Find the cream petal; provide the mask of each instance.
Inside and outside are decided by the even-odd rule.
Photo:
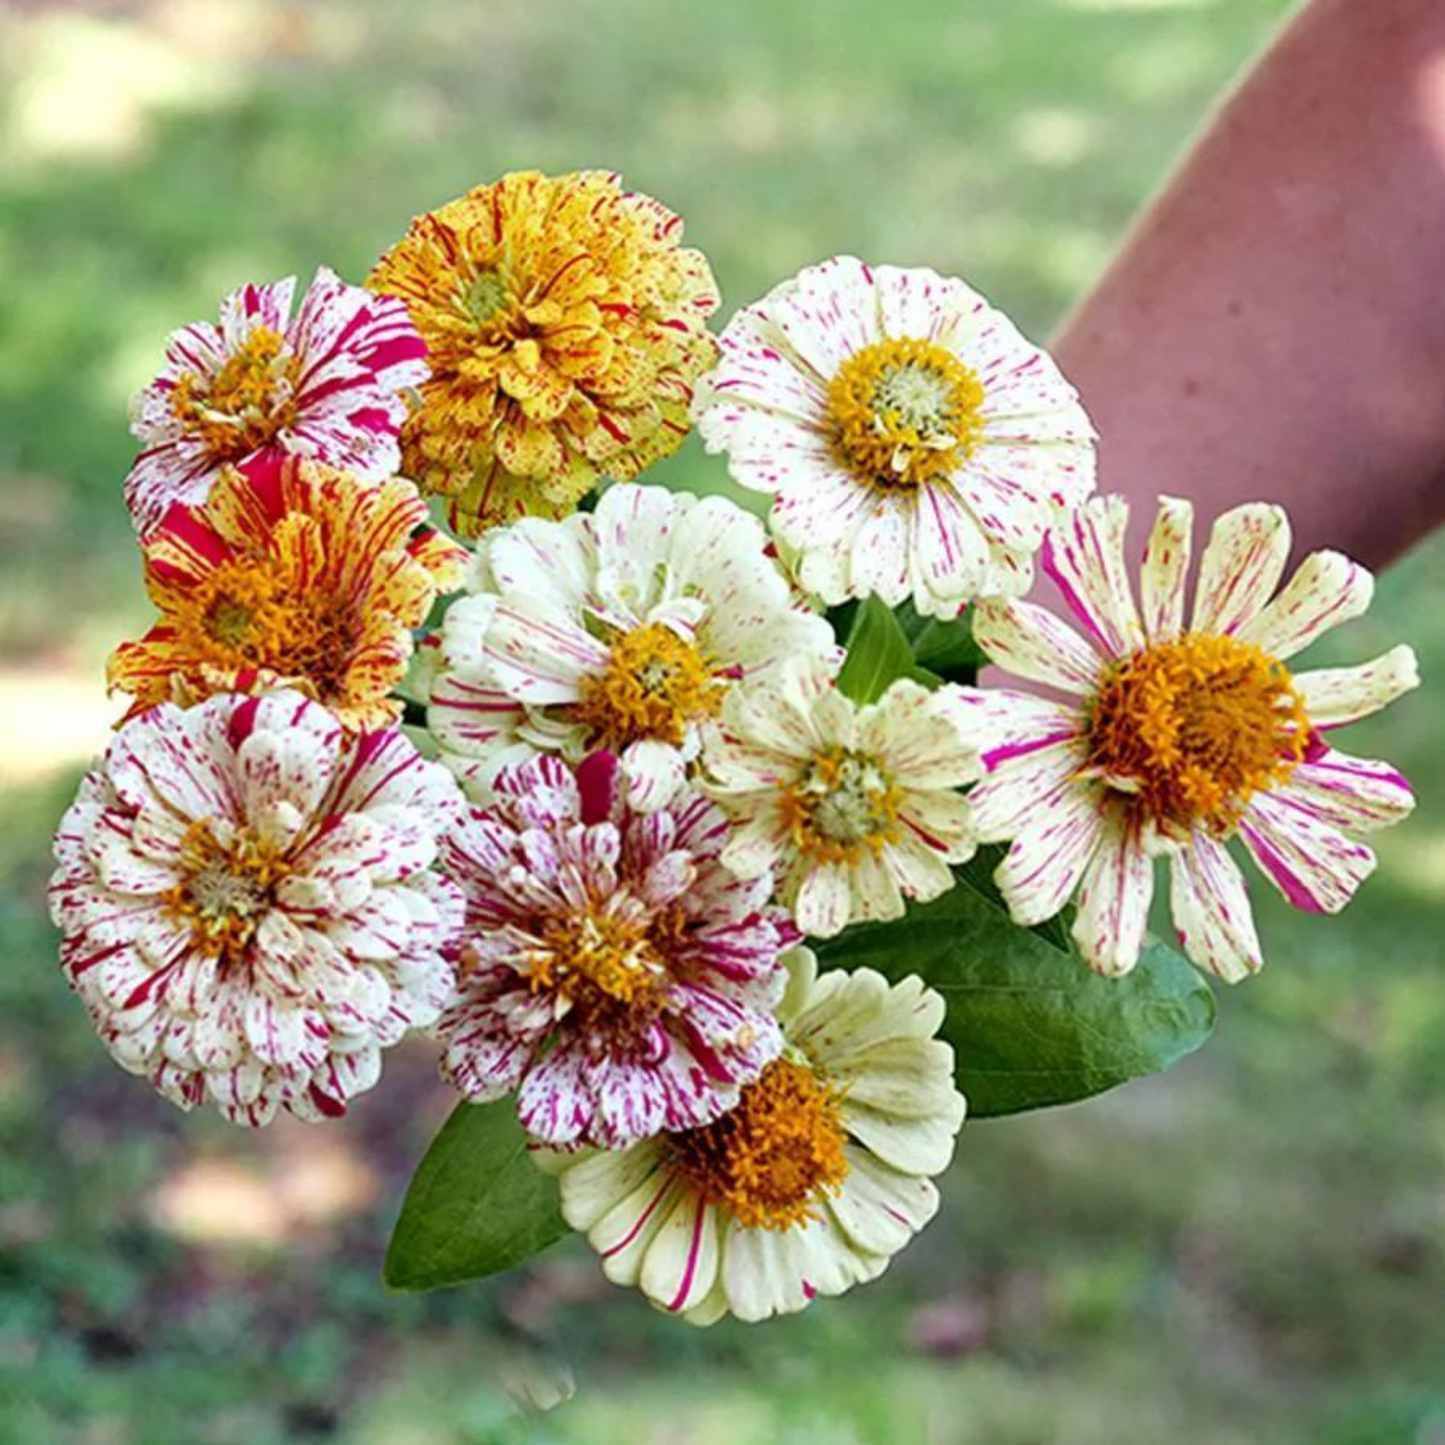
[[[989,545],[978,521],[950,483],[941,481],[919,488],[913,514],[913,603],[919,614],[953,619],[960,607],[979,596],[990,559]]]
[[[635,1287],[640,1279],[648,1248],[685,1189],[669,1170],[660,1168],[647,1176],[627,1195],[606,1212],[588,1232],[588,1241],[600,1256],[604,1274],[612,1283]]]
[[[1239,828],[1253,859],[1293,907],[1312,912],[1335,913],[1343,908],[1376,866],[1375,854],[1367,847],[1352,841],[1325,820],[1308,803],[1280,795],[1258,794],[1252,800]]]
[[[839,1193],[828,1200],[828,1210],[852,1244],[870,1254],[890,1256],[902,1248],[934,1216],[940,1196],[930,1179],[898,1173],[859,1147],[848,1145],[844,1151],[850,1167]]]
[[[1183,631],[1187,589],[1187,578],[1192,549],[1193,505],[1186,500],[1163,495],[1146,547],[1140,573],[1140,600],[1142,624],[1146,638],[1153,641],[1174,639]]]
[[[993,662],[1009,672],[1070,694],[1087,695],[1096,690],[1104,661],[1078,633],[1041,606],[1016,599],[990,598],[977,603],[974,613],[974,637]]]
[[[905,1118],[847,1099],[841,1107],[840,1116],[850,1135],[883,1163],[902,1174],[926,1177],[938,1175],[947,1168],[953,1157],[958,1129],[962,1119],[962,1095],[955,1095],[958,1105],[955,1111]]]
[[[640,1288],[651,1300],[672,1313],[684,1312],[701,1303],[711,1292],[718,1276],[720,1257],[720,1231],[718,1213],[705,1199],[686,1190],[679,1192],[677,1200],[646,1248],[639,1281]]]
[[[1400,645],[1370,662],[1353,667],[1311,670],[1293,673],[1293,684],[1303,700],[1310,722],[1316,729],[1327,730],[1343,726],[1373,714],[1419,685],[1418,665],[1413,648]]]
[[[1387,762],[1363,759],[1333,749],[1296,767],[1275,793],[1280,799],[1300,805],[1327,824],[1347,832],[1368,832],[1394,825],[1413,811],[1415,800],[1408,781]]]
[[[1111,821],[1085,872],[1079,889],[1077,914],[1071,933],[1089,966],[1110,977],[1128,973],[1137,961],[1145,933],[1153,887],[1153,861],[1145,845],[1144,830],[1140,819],[1127,811]]]
[[[1026,832],[1037,835],[1039,827],[1029,828],[1030,823],[1038,824],[1044,815],[1044,809],[1065,800],[1065,794],[1074,794],[1066,801],[1071,811],[1082,806],[1097,808],[1096,790],[1073,782],[1082,762],[1080,748],[1071,739],[1020,754],[1002,764],[969,792],[966,798],[975,834],[981,843],[1007,841]]]
[[[1324,550],[1307,556],[1283,590],[1261,611],[1236,631],[1240,640],[1252,643],[1279,660],[1287,660],[1326,632],[1365,613],[1373,596],[1374,582],[1372,574],[1340,553]]]
[[[1288,558],[1291,530],[1283,508],[1257,502],[1233,508],[1216,519],[1201,561],[1192,624],[1193,632],[1234,635],[1260,614],[1277,587]]]
[[[1180,944],[1192,962],[1227,982],[1236,983],[1261,969],[1263,960],[1245,880],[1223,844],[1201,829],[1194,830],[1188,843],[1169,858],[1171,913]]]
[[[849,923],[853,903],[850,886],[849,870],[843,864],[823,863],[810,866],[803,877],[794,908],[795,920],[805,934],[820,938],[834,937]]]
[[[1124,559],[1125,536],[1130,509],[1122,496],[1093,497],[1058,522],[1051,531],[1041,554],[1041,565],[1057,586],[1074,617],[1105,655],[1118,657],[1135,651],[1143,636]]]
[[[1038,821],[1019,830],[993,877],[1008,907],[1013,921],[1030,928],[1056,915],[1070,899],[1102,844],[1105,826],[1098,799],[1091,790],[1069,783],[1036,802]]]
[[[1012,760],[1082,735],[1085,724],[1080,708],[1029,693],[995,688],[958,687],[939,690],[958,725],[965,744],[978,753],[980,764],[987,774],[1002,767]]]

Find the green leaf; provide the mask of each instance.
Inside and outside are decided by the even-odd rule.
[[[1010,922],[989,877],[999,853],[990,849],[958,872],[958,885],[938,900],[911,907],[904,919],[892,923],[859,925],[817,948],[823,966],[871,967],[895,980],[916,972],[945,997],[948,1015],[940,1033],[955,1049],[958,1082],[975,1117],[997,1116],[1071,1102],[1167,1067],[1202,1045],[1214,1027],[1214,994],[1184,958],[1158,941],[1149,940],[1133,973],[1114,981],[1094,974],[1072,948],[1062,919],[1031,930]]]
[[[435,1138],[409,1186],[386,1256],[383,1280],[392,1289],[418,1291],[456,1284],[506,1270],[545,1248],[569,1232],[559,1210],[556,1184],[527,1157],[527,1136],[516,1118],[514,1100],[506,1099],[485,1105],[459,1104]]]
[[[846,658],[837,680],[839,690],[859,705],[875,702],[895,680],[906,677],[932,687],[939,680],[916,667],[909,641],[893,612],[877,596],[869,596],[855,611],[846,642]]]
[[[920,616],[906,600],[896,611],[899,625],[909,640],[916,664],[936,674],[945,681],[974,683],[978,669],[989,660],[974,639],[972,631],[972,612],[950,619]]]

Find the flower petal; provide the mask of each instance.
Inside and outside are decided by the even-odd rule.
[[[1171,640],[1183,630],[1189,562],[1191,558],[1193,507],[1187,500],[1164,496],[1160,498],[1158,511],[1146,548],[1140,574],[1140,603],[1145,636],[1151,641]]]
[[[1153,861],[1145,846],[1142,822],[1131,810],[1122,812],[1112,820],[1084,875],[1078,898],[1078,913],[1071,933],[1086,961],[1098,972],[1111,976],[1123,975],[1133,969],[1142,946],[1153,888]]]
[[[1326,632],[1366,612],[1373,596],[1374,582],[1372,574],[1340,553],[1322,550],[1307,557],[1278,596],[1237,631],[1240,640],[1254,644],[1278,660],[1287,660]]]
[[[1278,585],[1290,551],[1290,528],[1284,509],[1259,502],[1236,507],[1217,518],[1201,562],[1192,626],[1195,632],[1233,635],[1259,615]]]
[[[1181,946],[1193,963],[1232,984],[1260,970],[1263,960],[1244,877],[1223,844],[1201,829],[1195,829],[1187,845],[1169,858],[1171,913]]]

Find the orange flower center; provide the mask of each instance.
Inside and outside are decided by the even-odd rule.
[[[1201,824],[1220,836],[1233,829],[1253,793],[1283,781],[1304,757],[1310,731],[1304,704],[1283,664],[1256,647],[1227,636],[1187,634],[1173,641],[1155,643],[1116,665],[1106,674],[1090,708],[1088,736],[1091,768],[1120,790],[1136,796],[1149,817],[1175,832]]]
[[[668,971],[655,944],[651,917],[629,917],[606,911],[604,907],[587,909],[581,916],[549,923],[543,934],[544,948],[531,960],[529,975],[533,992],[549,992],[570,1003],[610,1001],[627,1006],[641,1006],[653,1000]]]
[[[257,326],[242,345],[209,380],[194,373],[182,373],[169,398],[172,411],[188,431],[200,437],[208,452],[219,461],[237,461],[270,442],[277,434],[294,423],[296,416],[294,394],[298,362],[295,356],[285,355],[286,339],[269,327]]]
[[[582,680],[581,698],[574,710],[575,719],[587,727],[590,745],[618,750],[637,740],[653,739],[680,746],[690,724],[713,716],[720,708],[725,685],[716,676],[700,649],[662,623],[650,623],[623,634],[612,644],[605,670]]]
[[[984,433],[984,389],[975,371],[938,344],[914,338],[891,338],[866,346],[843,362],[828,387],[827,408],[835,455],[863,484],[887,487],[924,485],[953,470],[973,452]]]
[[[322,587],[301,593],[276,560],[257,558],[237,558],[220,564],[196,589],[176,618],[178,640],[199,661],[226,670],[265,669],[285,678],[310,683],[320,700],[342,693],[358,639],[360,622],[351,603]]]
[[[850,1170],[844,1151],[846,1136],[839,1114],[841,1092],[829,1086],[808,1064],[781,1058],[768,1065],[757,1080],[743,1088],[737,1106],[710,1125],[666,1136],[675,1165],[703,1198],[729,1212],[743,1227],[784,1230],[818,1215],[817,1205],[826,1194],[835,1193]]]
[[[183,880],[167,891],[163,903],[172,918],[190,925],[194,946],[229,965],[239,961],[274,899],[275,886],[289,873],[289,865],[275,848],[242,831],[226,842],[218,839],[209,820],[199,819],[191,823],[182,845]]]
[[[795,780],[782,790],[781,811],[797,851],[818,862],[853,862],[867,850],[876,853],[899,836],[898,816],[899,792],[889,772],[871,755],[835,746],[815,753]]]

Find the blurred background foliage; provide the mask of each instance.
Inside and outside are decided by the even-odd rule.
[[[686,1330],[604,1283],[585,1250],[566,1244],[509,1279],[430,1298],[385,1296],[377,1266],[405,1178],[447,1107],[425,1047],[403,1052],[343,1125],[244,1135],[209,1117],[184,1117],[112,1067],[58,974],[43,905],[49,832],[115,712],[99,681],[105,652],[146,620],[119,484],[131,457],[124,403],[152,371],[168,329],[213,312],[234,285],[330,264],[355,281],[413,215],[509,168],[608,165],[679,210],[715,264],[729,310],[804,264],[841,250],[966,275],[1040,337],[1092,280],[1131,214],[1286,7],[1282,0],[833,0],[666,4],[664,0],[169,1],[86,6],[0,5],[0,1190],[0,1441],[29,1442],[632,1442],[1312,1441],[1333,1445],[1444,1441],[1445,989],[1439,969],[1445,896],[1438,694],[1445,667],[1445,544],[1428,543],[1384,580],[1377,608],[1318,660],[1362,659],[1406,636],[1419,647],[1429,689],[1359,731],[1357,751],[1390,756],[1419,782],[1420,816],[1382,844],[1380,872],[1340,922],[1300,918],[1262,899],[1269,970],[1223,999],[1216,1041],[1170,1074],[1065,1111],[966,1128],[940,1217],[877,1286],[770,1327]],[[664,471],[674,484],[712,486],[719,473],[692,443]]]

